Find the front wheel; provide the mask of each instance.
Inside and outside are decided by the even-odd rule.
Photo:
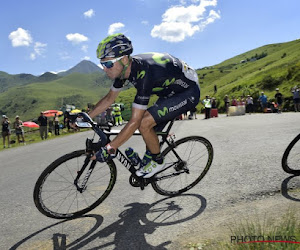
[[[113,161],[106,163],[102,163],[89,160],[86,155],[84,150],[80,150],[64,155],[55,161],[46,168],[38,179],[35,186],[33,196],[35,204],[39,211],[45,215],[52,218],[61,219],[74,218],[84,214],[95,208],[97,206],[109,195],[116,181],[116,167]],[[78,173],[86,162],[87,165],[83,173],[77,181],[76,180]]]
[[[282,160],[282,167],[284,171],[290,174],[299,175],[300,175],[300,134],[294,138],[288,146],[285,151]]]
[[[165,169],[154,176],[154,180],[151,184],[155,191],[161,195],[172,196],[180,194],[194,187],[207,173],[212,163],[213,157],[213,148],[210,142],[205,138],[198,136],[189,136],[181,139],[175,142],[164,150],[162,154],[164,157]]]

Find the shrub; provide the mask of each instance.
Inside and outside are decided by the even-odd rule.
[[[271,76],[267,76],[263,78],[262,82],[261,82],[257,85],[262,89],[266,89],[270,90],[274,89],[282,83],[284,79],[283,77],[278,78],[274,78]]]

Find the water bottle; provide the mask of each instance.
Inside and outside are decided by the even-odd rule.
[[[134,150],[130,147],[126,149],[125,152],[125,153],[133,165],[136,166],[140,164],[141,160],[139,157],[138,153],[134,152]]]

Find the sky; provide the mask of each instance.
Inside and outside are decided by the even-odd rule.
[[[100,41],[109,35],[115,33],[123,33],[132,40],[134,49],[133,54],[148,52],[166,52],[184,61],[195,69],[214,65],[235,56],[264,45],[292,41],[300,38],[300,0],[125,0],[116,0],[112,1],[98,0],[0,0],[0,70],[12,74],[26,73],[38,75],[48,71],[55,73],[67,70],[84,60],[89,60],[97,64],[96,50]]]

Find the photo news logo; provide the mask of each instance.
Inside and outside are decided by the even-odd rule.
[[[300,242],[297,242],[296,236],[283,236],[279,235],[271,236],[265,236],[261,235],[257,236],[248,236],[234,235],[236,236],[231,236],[231,243],[241,244],[245,243],[289,243],[300,244]]]

